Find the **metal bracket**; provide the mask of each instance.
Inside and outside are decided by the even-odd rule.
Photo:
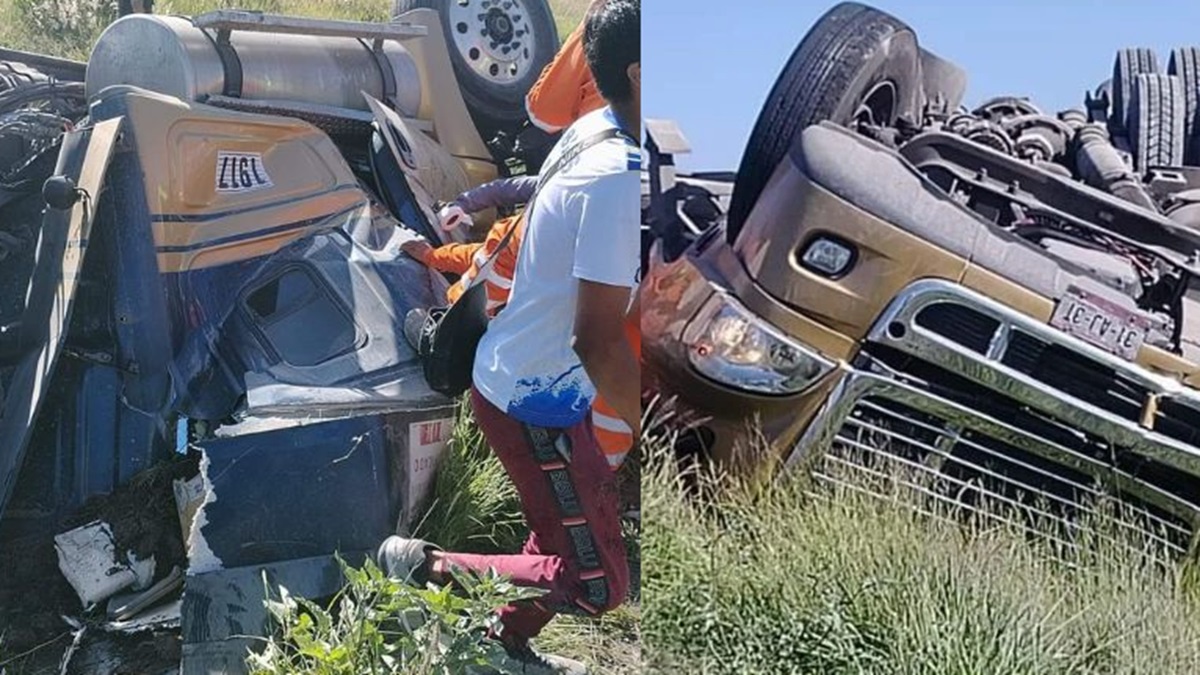
[[[687,242],[677,226],[673,226],[673,216],[682,212],[682,205],[678,204],[672,209],[670,190],[674,187],[674,154],[690,152],[690,146],[674,122],[666,120],[648,120],[645,147],[649,155],[650,206],[651,214],[650,229],[653,236],[662,242],[664,253],[668,260],[673,260],[686,248]]]
[[[387,60],[387,57],[383,49],[384,38],[375,38],[369,49],[376,63],[382,79],[383,91],[382,89],[383,99],[394,110],[398,109],[396,97],[397,85],[394,72]],[[365,40],[359,40],[366,46]]]
[[[221,61],[224,74],[224,81],[222,92],[224,96],[240,98],[243,90],[243,71],[240,58],[230,42],[230,29],[223,28],[217,30],[215,37],[208,31],[203,31],[212,41]]]
[[[267,33],[277,33],[379,40],[404,40],[428,35],[428,27],[404,22],[379,23],[309,18],[239,10],[217,10],[193,18],[192,22],[197,28],[224,31],[238,30]]]

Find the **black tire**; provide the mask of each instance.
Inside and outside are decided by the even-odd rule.
[[[430,8],[439,12],[455,75],[469,112],[486,141],[500,131],[515,132],[526,119],[525,96],[561,46],[553,14],[546,0],[507,0],[503,3],[491,3],[485,11],[480,4],[483,0],[394,0],[392,16],[417,8]],[[504,26],[497,51],[515,43],[514,53],[503,52],[500,57],[513,59],[508,66],[500,67],[498,62],[491,62],[492,72],[487,76],[475,69],[482,68],[491,60],[487,53],[456,42],[456,36],[479,35],[483,28],[497,31],[496,25]],[[452,17],[452,13],[465,13],[458,22]],[[504,17],[494,21],[484,18],[494,15]]]
[[[1184,155],[1184,133],[1185,99],[1182,82],[1176,77],[1162,74],[1140,74],[1134,79],[1128,117],[1130,140],[1133,146],[1134,164],[1136,172],[1143,173],[1153,166],[1182,166]]]
[[[1153,50],[1148,48],[1129,48],[1118,51],[1114,64],[1111,82],[1112,97],[1109,118],[1111,130],[1116,136],[1129,129],[1128,113],[1135,77],[1140,74],[1160,73],[1157,57]]]
[[[848,126],[861,108],[868,107],[885,119],[874,121],[889,124],[902,114],[917,117],[921,91],[920,51],[914,31],[900,20],[878,10],[853,2],[842,2],[823,15],[801,40],[775,83],[755,123],[739,167],[728,216],[727,237],[733,242],[773,172],[801,129],[824,120]]]
[[[1168,64],[1168,73],[1180,79],[1185,99],[1184,138],[1184,160],[1187,165],[1192,166],[1200,165],[1200,140],[1197,136],[1197,118],[1200,114],[1200,104],[1197,99],[1200,95],[1200,48],[1180,48],[1172,50]]]

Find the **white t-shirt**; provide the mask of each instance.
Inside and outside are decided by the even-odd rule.
[[[473,376],[475,386],[487,400],[517,420],[536,426],[559,428],[573,425],[585,419],[596,392],[571,344],[580,279],[633,289],[640,265],[640,148],[618,137],[591,146],[560,169],[537,194],[522,240],[508,304],[491,322],[477,350]],[[608,107],[584,116],[567,129],[542,166],[549,168],[564,150],[618,123]]]

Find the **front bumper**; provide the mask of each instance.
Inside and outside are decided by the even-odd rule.
[[[1196,447],[1200,399],[1192,390],[1094,348],[951,282],[924,280],[908,286],[877,321],[859,354],[805,431],[788,460],[789,467],[807,469],[819,481],[853,486],[885,476],[955,507],[976,507],[984,502],[1004,507],[985,511],[988,518],[1059,523],[1053,532],[1070,533],[1082,508],[1095,508],[1107,497],[1117,496],[1124,514],[1137,516],[1157,543],[1179,554],[1189,549],[1200,515],[1200,451]],[[1125,527],[1129,518],[1113,520]]]

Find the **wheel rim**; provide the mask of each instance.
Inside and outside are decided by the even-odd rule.
[[[494,83],[505,84],[520,80],[531,70],[536,52],[536,41],[529,15],[529,0],[450,0],[448,12],[455,47],[467,66],[481,78]]]
[[[896,115],[897,105],[897,92],[895,84],[889,80],[878,83],[867,92],[852,116],[853,124],[865,124],[871,126],[883,126],[891,124]]]

